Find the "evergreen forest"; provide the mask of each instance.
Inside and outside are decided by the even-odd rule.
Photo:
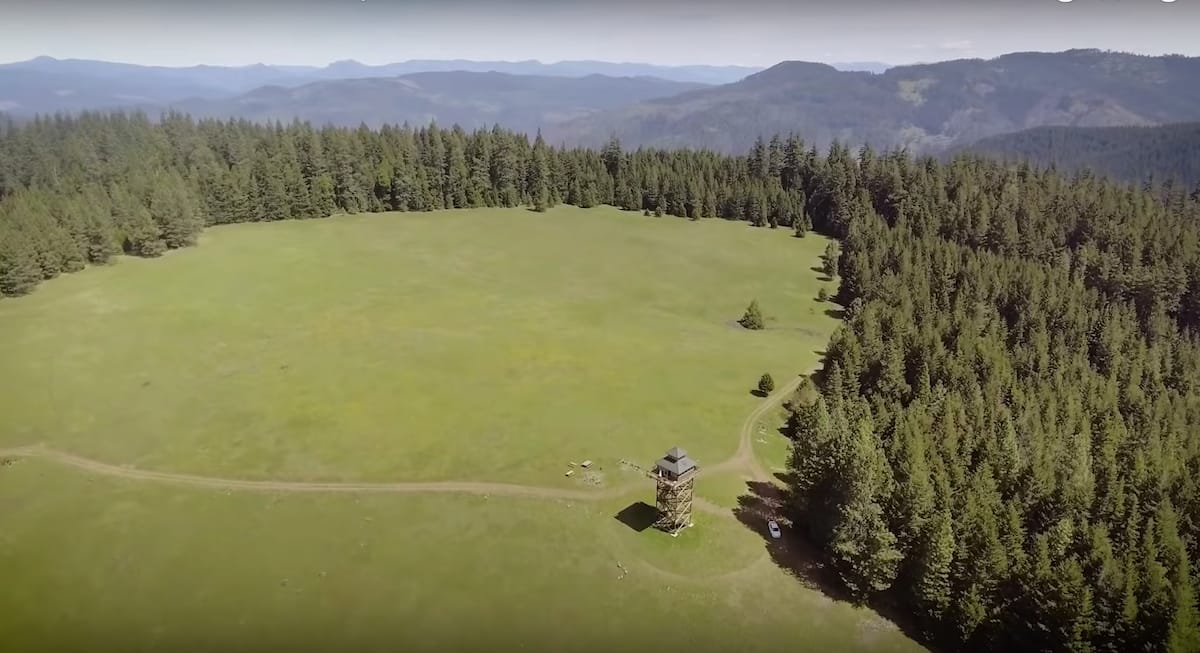
[[[1088,169],[1117,180],[1159,185],[1163,184],[1180,185],[1191,189],[1200,188],[1200,124],[1195,122],[1145,127],[1039,127],[1018,132],[989,137],[961,149],[990,157],[1017,161],[1026,160],[1043,167],[1051,166],[1068,173]]]

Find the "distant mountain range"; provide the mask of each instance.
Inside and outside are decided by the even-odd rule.
[[[609,109],[706,87],[700,84],[665,80],[651,77],[612,77],[594,74],[583,77],[562,77],[455,71],[414,73],[400,76],[322,81],[296,87],[268,86],[228,99],[195,99],[168,104],[171,108],[199,117],[239,117],[261,122],[272,121],[289,122],[296,117],[316,124],[365,125],[376,127],[389,123],[460,125],[469,129],[499,124],[532,134],[539,129]]]
[[[36,114],[87,109],[139,108],[153,115],[171,108],[202,116],[285,122],[298,117],[318,124],[458,123],[467,128],[498,124],[531,133],[540,128],[550,143],[597,146],[617,135],[626,146],[704,147],[727,152],[745,151],[757,137],[793,131],[822,149],[835,139],[851,145],[904,146],[919,152],[949,152],[984,138],[1045,126],[1147,126],[1200,121],[1200,58],[1173,56],[1152,57],[1094,50],[1072,50],[1058,53],[1015,53],[988,60],[970,59],[891,67],[874,61],[831,65],[790,60],[763,70],[733,66],[674,66],[586,61],[545,64],[538,62],[411,61],[374,67],[348,60],[321,67],[255,65],[243,67],[200,66],[176,68],[45,58],[0,66],[0,110],[19,119]],[[1032,136],[994,146],[1007,153],[1037,141]]]
[[[882,73],[892,67],[892,65],[880,62],[863,61],[861,62],[853,62],[829,63],[830,66],[838,70],[845,71],[855,71],[868,72],[876,74]]]
[[[794,131],[822,148],[835,139],[855,145],[868,142],[879,147],[904,145],[918,151],[938,151],[993,135],[1046,125],[1101,126],[1149,125],[1200,120],[1200,59],[1177,56],[1152,57],[1091,50],[1074,50],[1058,53],[1016,53],[988,60],[974,59],[893,67],[880,74],[840,71],[829,65],[803,62],[784,62],[734,83],[702,89],[604,112],[557,127],[556,136],[579,144],[598,145],[614,134],[629,145],[708,147],[723,151],[743,151],[759,136]]]
[[[1098,174],[1118,180],[1140,183],[1150,179],[1160,182],[1172,180],[1189,189],[1200,187],[1200,122],[1149,127],[1042,127],[983,139],[960,150],[1013,161],[1027,161],[1042,166],[1052,166],[1070,172],[1089,169]]]
[[[717,84],[735,81],[762,69],[736,66],[662,66],[649,64],[570,61],[546,64],[535,61],[509,62],[481,62],[462,60],[418,60],[382,65],[368,65],[353,61],[339,61],[324,67],[251,65],[242,67],[198,66],[173,68],[94,61],[40,57],[31,60],[0,65],[0,110],[15,115],[23,115],[131,106],[145,107],[188,99],[224,99],[265,86],[292,88],[320,81],[400,76],[418,72],[500,72],[515,75],[574,77],[601,75],[612,77],[656,77],[664,80],[700,84]]]

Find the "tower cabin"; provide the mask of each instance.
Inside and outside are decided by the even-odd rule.
[[[667,451],[665,456],[656,462],[653,474],[657,483],[656,502],[660,520],[654,525],[673,535],[677,535],[680,530],[692,525],[692,508],[694,489],[694,480],[698,467],[695,461],[687,455],[686,451],[676,446]]]

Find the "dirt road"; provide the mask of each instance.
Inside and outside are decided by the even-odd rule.
[[[636,489],[642,484],[633,483],[595,490],[558,488],[489,482],[463,481],[403,482],[317,482],[232,479],[147,470],[93,460],[40,445],[0,450],[0,458],[43,458],[92,473],[126,479],[229,490],[289,493],[293,492],[354,493],[450,493],[477,495],[596,501],[619,497]],[[759,422],[797,388],[805,377],[797,377],[764,399],[745,420],[741,427],[738,447],[733,457],[720,463],[703,468],[701,473],[724,471],[739,471],[750,474],[756,480],[770,481],[772,477],[754,455],[752,439]],[[728,511],[697,497],[693,504],[695,508],[712,514],[729,515]]]

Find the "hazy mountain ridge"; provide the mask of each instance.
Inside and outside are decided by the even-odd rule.
[[[880,74],[840,71],[829,65],[805,62],[783,62],[738,82],[606,112],[561,126],[556,135],[578,144],[597,145],[615,134],[627,145],[675,146],[692,145],[727,151],[743,151],[759,136],[795,131],[822,148],[835,138],[855,145],[867,142],[882,147],[902,144],[919,151],[938,151],[993,135],[1046,125],[1104,126],[1147,125],[1200,120],[1200,58],[1173,56],[1152,57],[1094,50],[1074,50],[1057,53],[1015,53],[988,60],[968,59],[893,67]]]
[[[238,117],[260,122],[302,120],[346,126],[437,122],[444,125],[458,124],[468,129],[496,124],[531,133],[539,128],[642,101],[702,88],[701,84],[670,81],[648,77],[610,77],[597,74],[579,78],[456,71],[415,73],[401,76],[320,81],[297,87],[267,86],[230,99],[195,99],[171,103],[169,107],[199,117]]]
[[[163,67],[85,60],[39,57],[30,60],[0,65],[0,109],[16,115],[112,108],[131,104],[148,105],[195,99],[223,99],[267,86],[290,88],[321,81],[398,76],[421,72],[501,72],[510,74],[562,77],[583,77],[598,74],[614,77],[654,77],[669,81],[703,84],[717,84],[735,81],[762,69],[742,66],[664,66],[648,64],[587,61],[568,61],[546,64],[536,61],[506,62],[482,62],[463,60],[417,60],[381,65],[369,65],[350,60],[335,62],[325,67],[256,65],[234,67],[218,66]]]
[[[326,66],[265,65],[229,66],[202,65],[181,67],[152,66],[82,59],[59,59],[44,56],[25,61],[0,64],[0,109],[19,115],[111,108],[128,104],[127,97],[137,97],[139,103],[152,104],[196,98],[211,99],[227,98],[266,86],[295,87],[319,81],[398,76],[421,72],[500,72],[509,74],[563,77],[584,77],[597,74],[612,77],[654,77],[671,81],[715,85],[735,82],[764,68],[733,65],[662,65],[641,63],[580,60],[545,63],[538,61],[411,60],[379,65],[364,64],[353,60],[336,61]],[[888,63],[865,61],[831,64],[842,70],[863,70],[878,73],[888,69]]]
[[[1140,183],[1152,178],[1157,181],[1172,180],[1189,188],[1200,186],[1200,122],[1148,127],[1041,127],[1014,133],[989,137],[957,150],[1013,161],[1026,161],[1041,166],[1053,166],[1060,170],[1074,172],[1086,169],[1117,180]]]
[[[0,66],[0,110],[19,118],[33,114],[88,109],[139,108],[155,114],[170,107],[200,116],[289,122],[296,117],[319,124],[458,123],[468,128],[496,124],[531,133],[542,127],[549,142],[597,146],[616,134],[626,146],[703,147],[727,152],[745,150],[757,137],[793,131],[822,148],[835,139],[854,145],[906,146],[916,151],[945,152],[990,136],[1042,126],[1147,126],[1200,120],[1200,58],[1176,56],[1153,57],[1095,50],[1073,50],[1056,53],[1014,53],[991,59],[969,59],[889,67],[881,72],[841,70],[835,65],[796,61],[783,62],[732,83],[714,86],[647,76],[577,75],[598,68],[620,73],[666,69],[677,75],[740,74],[749,68],[702,66],[670,67],[599,62],[528,62],[412,61],[376,67],[346,60],[321,68],[297,66],[195,67],[172,68],[44,58]],[[556,71],[544,76],[467,70],[503,67]],[[390,75],[411,67],[460,69]],[[871,62],[841,66],[871,68]]]
[[[543,63],[536,60],[514,61],[480,61],[457,59],[453,60],[415,60],[379,65],[370,65],[351,60],[335,62],[324,68],[312,68],[310,74],[319,79],[338,79],[393,76],[422,72],[495,72],[513,75],[530,75],[564,77],[583,77],[591,75],[603,75],[611,77],[655,77],[672,81],[708,84],[721,84],[736,81],[761,70],[757,67],[693,65],[669,66],[640,63],[625,63],[584,60]]]

